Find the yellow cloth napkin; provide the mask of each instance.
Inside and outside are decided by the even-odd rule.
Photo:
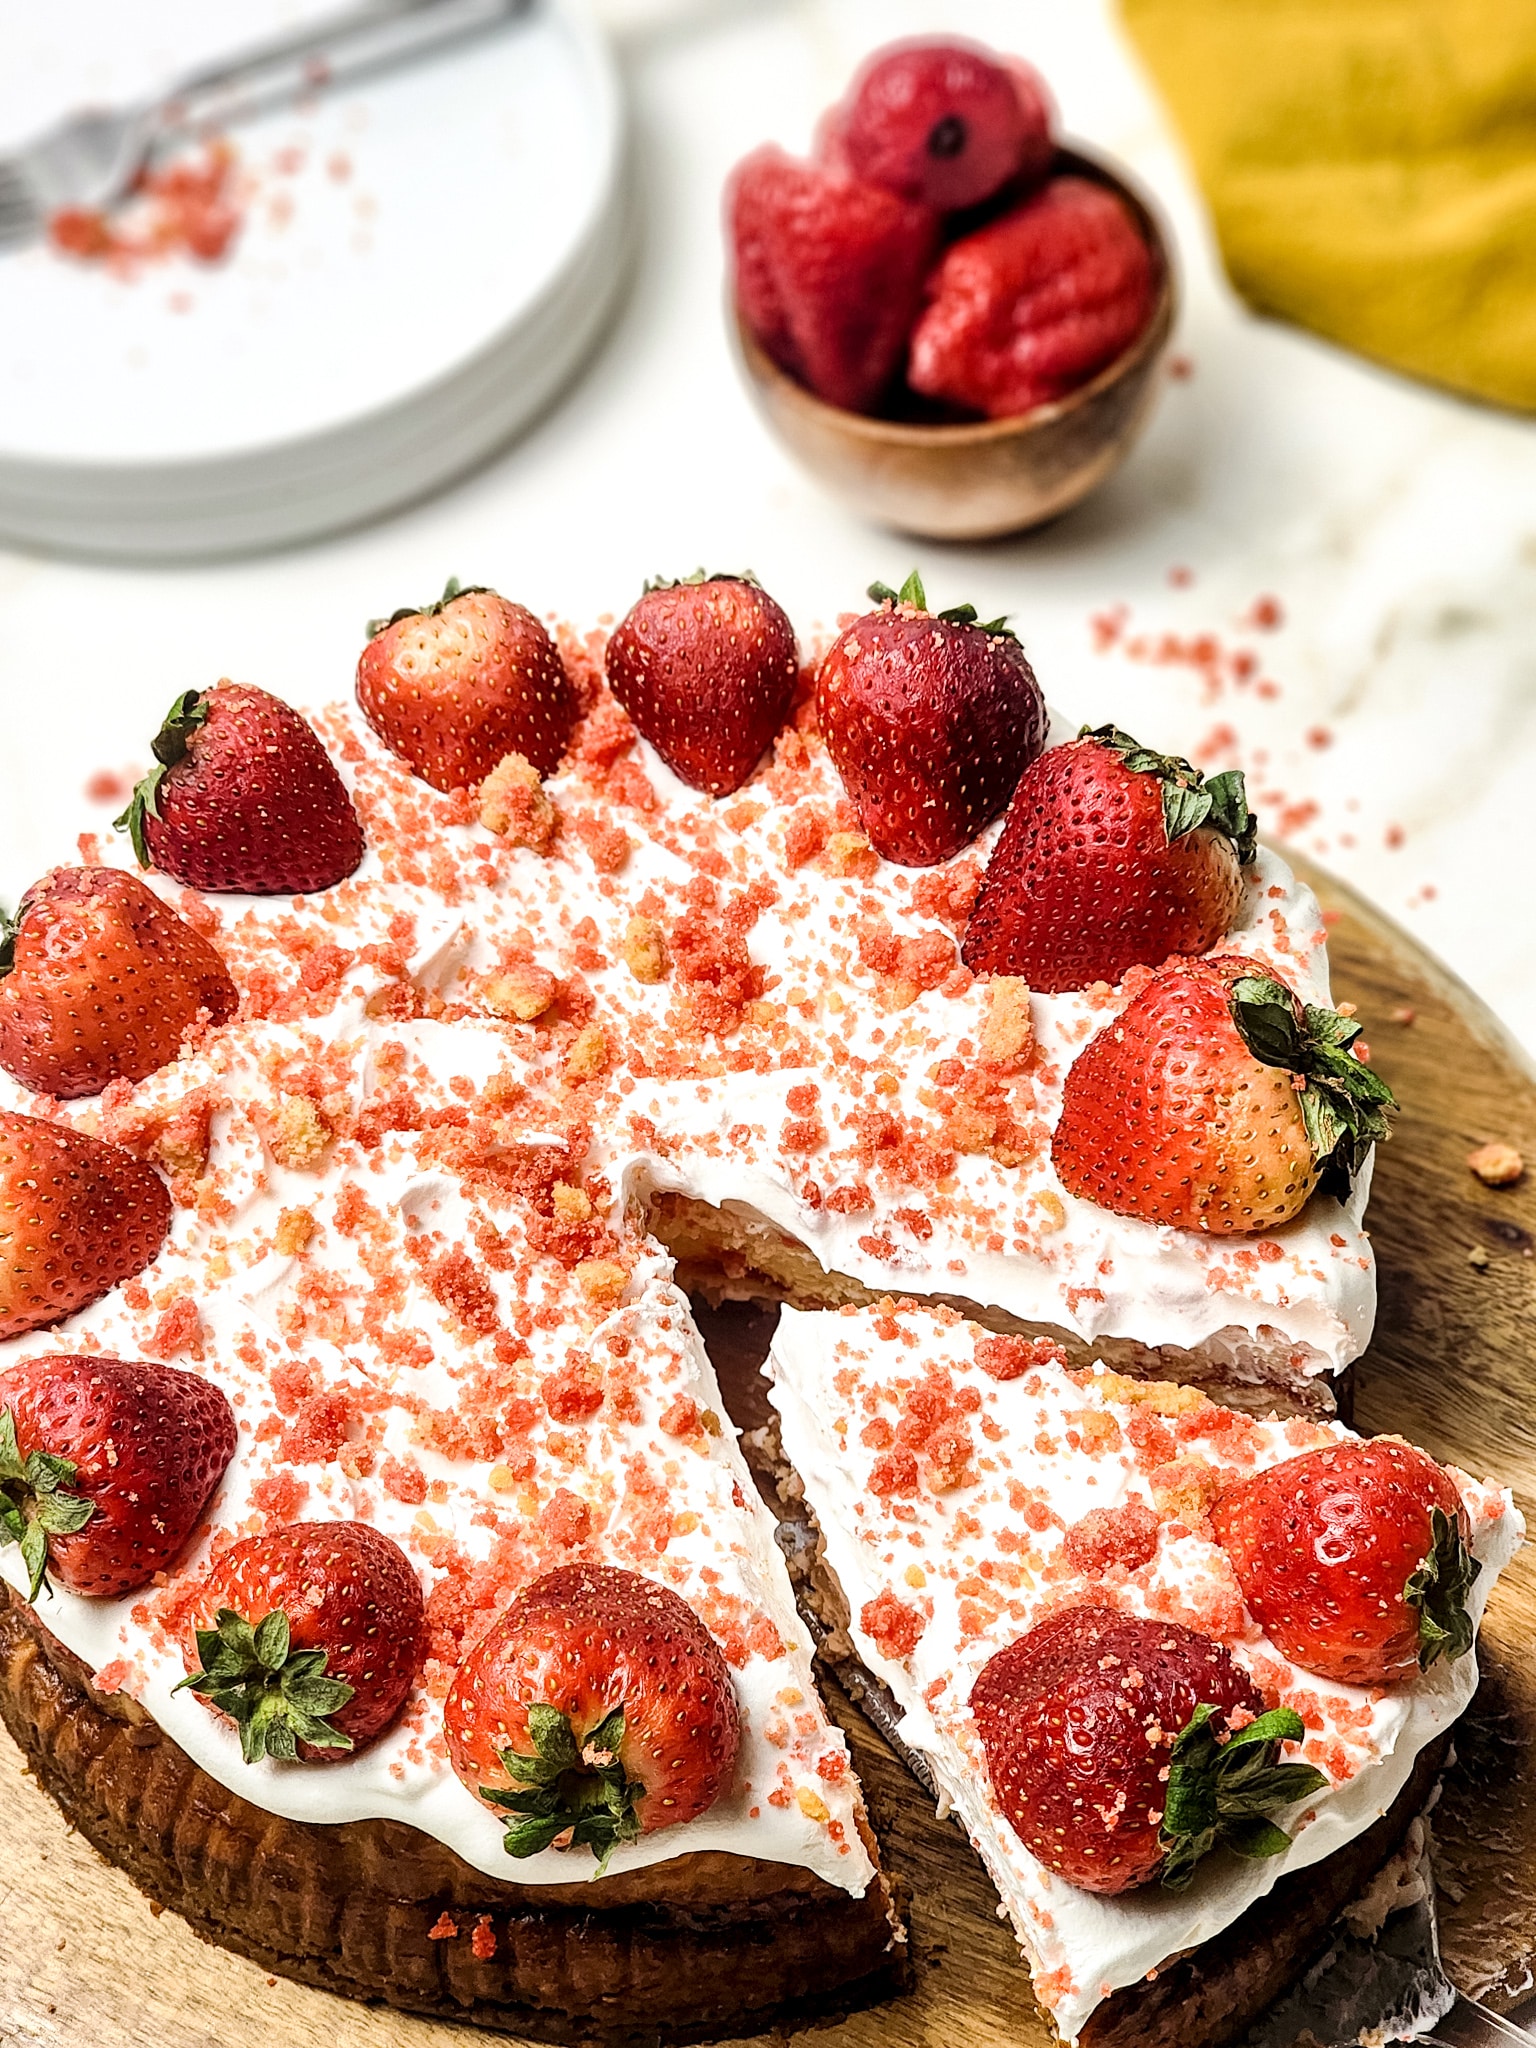
[[[1509,407],[1536,410],[1536,0],[1120,0],[1125,24],[1176,118],[1209,202],[1229,276],[1247,302],[1411,374]]]

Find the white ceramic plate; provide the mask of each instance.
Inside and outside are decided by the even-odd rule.
[[[231,135],[255,187],[242,236],[222,264],[164,260],[126,279],[35,246],[0,257],[0,532],[27,543],[128,556],[224,553],[304,538],[412,499],[487,454],[545,405],[598,333],[624,271],[623,109],[607,50],[575,0],[539,0],[530,17],[399,69],[240,126]],[[335,0],[54,0],[0,0],[0,150],[81,101],[127,98],[182,68],[324,11]]]

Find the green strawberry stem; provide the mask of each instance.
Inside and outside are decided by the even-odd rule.
[[[0,980],[12,972],[15,964],[15,944],[20,922],[20,914],[10,915],[0,905]]]
[[[1218,1846],[1254,1860],[1284,1853],[1292,1839],[1269,1817],[1328,1785],[1325,1775],[1307,1764],[1278,1762],[1283,1742],[1300,1742],[1306,1731],[1300,1716],[1286,1707],[1263,1714],[1223,1743],[1212,1723],[1220,1710],[1202,1703],[1175,1740],[1171,1754],[1167,1798],[1159,1838],[1166,1857],[1159,1879],[1165,1888],[1182,1891],[1189,1884],[1202,1857]]]
[[[1430,1511],[1432,1546],[1428,1555],[1406,1582],[1404,1596],[1408,1605],[1419,1611],[1419,1665],[1426,1671],[1442,1656],[1453,1662],[1472,1649],[1476,1628],[1467,1606],[1467,1597],[1482,1568],[1464,1542],[1457,1519],[1435,1506]]]
[[[494,594],[489,586],[463,585],[455,575],[447,578],[441,598],[425,606],[406,606],[396,609],[390,616],[371,619],[366,624],[366,638],[370,640],[397,623],[413,617],[432,617],[438,615],[457,597],[485,593]]]
[[[206,722],[209,712],[206,696],[195,690],[188,690],[176,698],[151,746],[157,765],[137,784],[127,807],[114,821],[114,829],[128,832],[137,859],[142,869],[152,866],[145,834],[146,815],[159,819],[158,796],[167,772],[185,757],[191,736]]]
[[[96,1511],[92,1502],[66,1490],[76,1479],[76,1463],[39,1450],[21,1458],[13,1414],[8,1408],[0,1412],[0,1544],[18,1543],[29,1578],[28,1598],[34,1604],[45,1585],[50,1537],[76,1533],[90,1521]]]
[[[1231,986],[1232,1019],[1248,1050],[1263,1063],[1298,1075],[1303,1119],[1325,1191],[1344,1198],[1374,1144],[1391,1135],[1387,1114],[1398,1106],[1390,1088],[1349,1050],[1361,1033],[1359,1023],[1321,1005],[1301,1005],[1285,986],[1262,974],[1240,976]]]
[[[1257,818],[1248,808],[1244,774],[1239,770],[1229,770],[1207,779],[1185,759],[1147,749],[1114,723],[1096,728],[1081,727],[1078,738],[1091,738],[1119,754],[1126,769],[1156,776],[1162,784],[1162,808],[1168,844],[1203,826],[1221,833],[1232,843],[1241,866],[1253,863],[1257,848]]]
[[[715,582],[741,583],[760,589],[761,585],[755,573],[749,570],[737,572],[707,571],[701,567],[683,577],[673,578],[658,576],[648,578],[643,585],[642,595],[677,588],[696,587]]]
[[[519,1816],[509,1823],[503,1845],[510,1856],[521,1859],[538,1853],[568,1834],[568,1847],[588,1846],[598,1858],[593,1876],[602,1876],[617,1845],[636,1839],[642,1831],[634,1808],[646,1787],[629,1778],[618,1754],[626,1732],[623,1706],[615,1707],[579,1744],[567,1716],[545,1702],[531,1704],[526,1712],[535,1754],[503,1751],[500,1759],[519,1789],[481,1788],[484,1799]]]
[[[277,1608],[255,1625],[229,1608],[219,1609],[214,1629],[195,1631],[201,1669],[182,1680],[175,1690],[190,1688],[237,1723],[245,1762],[254,1763],[264,1757],[293,1762],[300,1742],[315,1748],[351,1750],[352,1738],[330,1725],[330,1718],[355,1696],[354,1687],[325,1675],[328,1654],[322,1649],[292,1651],[289,1618]]]
[[[908,576],[899,591],[878,580],[867,587],[867,595],[882,605],[900,606],[926,612],[929,608],[922,577],[916,568]],[[987,622],[980,622],[975,605],[967,603],[943,610],[936,615],[941,621],[962,626],[976,625],[988,637],[1016,640],[1017,636],[1008,627],[1006,614]]]

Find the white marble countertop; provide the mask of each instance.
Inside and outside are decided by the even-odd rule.
[[[304,551],[200,569],[129,570],[0,554],[0,896],[10,902],[46,863],[71,856],[75,832],[107,814],[83,795],[90,772],[146,762],[148,739],[175,692],[228,674],[307,702],[347,692],[365,618],[432,595],[450,571],[582,620],[626,609],[647,573],[750,565],[805,629],[858,604],[865,584],[921,565],[933,597],[1011,612],[1051,699],[1075,719],[1116,720],[1152,743],[1247,767],[1265,827],[1328,862],[1444,956],[1536,1051],[1536,928],[1521,885],[1536,859],[1536,426],[1421,389],[1242,311],[1218,274],[1197,200],[1170,134],[1097,0],[606,0],[633,98],[644,234],[635,283],[616,328],[582,381],[527,439],[449,493],[385,524]],[[768,135],[799,147],[862,53],[888,36],[930,29],[944,25],[1025,52],[1051,79],[1067,131],[1109,148],[1130,164],[1172,217],[1182,258],[1185,308],[1176,347],[1191,373],[1167,384],[1152,431],[1099,497],[1042,534],[980,547],[923,545],[867,528],[820,493],[765,435],[738,381],[722,329],[718,191],[733,159]],[[1278,600],[1280,627],[1253,624],[1259,598]]]

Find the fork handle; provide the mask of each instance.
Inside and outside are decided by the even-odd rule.
[[[374,4],[342,10],[295,32],[276,37],[184,75],[169,88],[160,101],[162,129],[190,128],[216,115],[227,119],[275,98],[350,79],[525,12],[531,0],[374,0]]]

